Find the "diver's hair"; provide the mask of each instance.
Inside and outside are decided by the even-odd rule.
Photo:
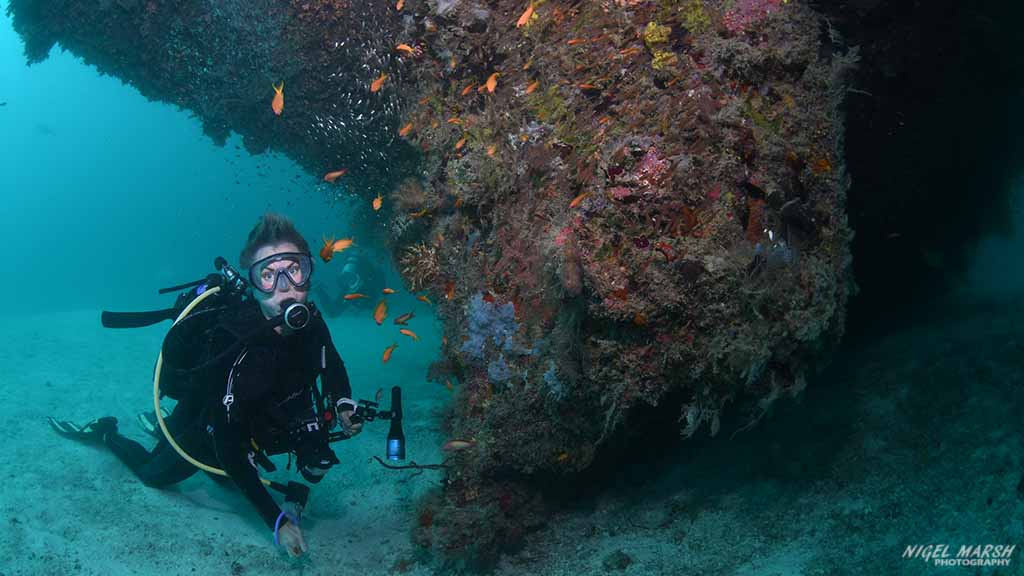
[[[282,243],[292,243],[302,252],[309,252],[308,243],[296,229],[290,219],[282,215],[269,212],[264,214],[250,232],[245,246],[241,252],[239,260],[240,268],[245,269],[253,265],[255,253],[264,246]]]

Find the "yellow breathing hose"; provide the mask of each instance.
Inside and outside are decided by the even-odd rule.
[[[207,465],[194,459],[181,448],[170,433],[166,425],[162,414],[160,402],[159,386],[163,360],[161,348],[154,372],[153,391],[154,408],[158,423],[165,437],[169,443],[182,458],[199,468],[205,471],[227,477],[228,473],[224,470]],[[176,325],[184,318],[199,304],[206,298],[220,291],[220,287],[214,287],[207,290],[191,301],[179,315],[172,326]],[[260,477],[261,482],[269,486],[271,481]]]

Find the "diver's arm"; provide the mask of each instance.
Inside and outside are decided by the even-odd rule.
[[[254,459],[249,430],[250,406],[264,396],[270,385],[272,358],[265,350],[252,349],[247,351],[235,370],[232,385],[233,400],[228,411],[221,402],[213,408],[214,446],[220,464],[255,508],[268,527],[273,530],[281,510],[260,480]]]
[[[249,442],[244,412],[237,401],[232,407],[231,422],[226,421],[224,410],[216,409],[219,413],[214,419],[214,443],[216,454],[221,466],[255,508],[269,529],[273,530],[281,509],[261,481],[255,464],[250,455],[253,449]]]

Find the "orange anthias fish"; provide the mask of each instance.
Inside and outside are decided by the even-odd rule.
[[[430,300],[428,299],[426,295],[420,295],[415,298],[418,300],[428,304],[432,304]]]
[[[397,343],[393,343],[392,345],[385,349],[382,358],[382,363],[388,362],[394,350],[394,349],[398,347]]]
[[[419,337],[415,333],[408,329],[400,329],[400,333],[407,336],[411,337],[414,341],[418,341]]]
[[[468,85],[462,90],[461,95],[464,96],[470,93],[475,85],[476,85],[474,81]]]
[[[388,76],[386,73],[382,73],[381,76],[373,81],[370,86],[370,90],[373,94],[380,90]]]
[[[455,146],[455,150],[460,150],[466,143],[467,139],[468,138],[464,137],[457,142]]]
[[[325,236],[323,239],[323,246],[320,251],[320,256],[324,262],[329,262],[332,258],[334,253],[341,252],[345,250],[354,244],[354,239],[351,238],[336,240],[332,237],[329,241]]]
[[[399,325],[406,325],[407,321],[414,317],[414,312],[409,312],[398,317],[393,320],[394,324]]]
[[[396,11],[400,11],[403,9],[405,0],[398,0],[395,6]]]
[[[350,247],[354,244],[354,238],[345,238],[333,242],[332,247],[332,252],[337,253],[342,252]]]
[[[539,85],[539,81],[535,81],[529,85],[526,89],[525,93],[527,94],[531,94],[532,93],[537,89]]]
[[[453,390],[453,386],[449,378],[445,380],[445,385],[448,390],[451,391]]]
[[[530,19],[534,12],[534,5],[531,1],[528,7],[522,14],[516,23],[516,27],[519,28],[529,23]]]
[[[333,256],[333,245],[334,241],[333,236],[329,241],[325,236],[323,239],[324,245],[320,251],[320,255],[322,259],[325,263],[330,261]]]
[[[389,288],[383,288],[382,292],[385,294],[392,294],[396,293],[396,290]]]
[[[413,56],[417,56],[419,53],[418,49],[403,43],[401,43],[396,46],[396,50],[401,51]]]
[[[335,171],[329,172],[324,175],[323,180],[330,183],[334,182],[339,178],[347,173],[347,169],[342,169]]]
[[[283,91],[284,83],[282,80],[280,86],[272,85],[275,92],[271,105],[274,113],[279,116],[283,113],[284,101]]]
[[[372,207],[374,211],[377,211],[381,209],[382,203],[383,198],[379,193],[374,199],[372,202]]]
[[[455,287],[456,285],[454,281],[449,281],[446,285],[445,294],[446,300],[450,300],[454,297],[455,291]]]
[[[487,80],[485,85],[489,93],[493,93],[495,91],[497,84],[497,78],[500,74],[496,72],[490,75]]]
[[[381,300],[375,308],[373,313],[373,317],[375,321],[378,325],[382,325],[383,321],[386,319],[387,315],[388,308],[386,300]]]
[[[497,150],[497,145],[495,144],[490,145],[487,150],[487,155],[493,157]]]
[[[589,194],[591,192],[587,191],[580,194],[573,199],[570,203],[568,208],[574,208],[580,204]]]
[[[400,137],[404,137],[408,135],[413,129],[413,123],[409,122],[404,126],[400,129],[399,134]]]
[[[346,300],[352,300],[364,298],[367,298],[368,296],[364,294],[360,293],[352,293],[342,296]]]
[[[476,445],[476,440],[451,439],[442,446],[442,450],[448,452],[452,452],[464,450],[472,447]]]

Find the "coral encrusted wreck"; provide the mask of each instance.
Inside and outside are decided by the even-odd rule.
[[[459,382],[446,427],[454,437],[475,439],[474,447],[452,457],[444,490],[422,505],[416,540],[446,556],[487,560],[543,520],[543,500],[528,479],[532,473],[571,474],[585,468],[636,407],[677,403],[680,433],[735,433],[757,421],[774,400],[799,392],[840,339],[851,282],[840,108],[857,51],[835,44],[822,17],[803,0],[406,0],[400,13],[392,3],[282,1],[260,10],[239,2],[112,2],[104,9],[39,10],[36,2],[12,0],[10,9],[34,59],[57,41],[151,96],[192,108],[215,137],[235,129],[257,150],[269,146],[285,151],[315,172],[350,165],[356,191],[385,193],[384,208],[365,224],[388,244],[414,288],[427,290],[445,327],[446,344],[432,376]],[[288,96],[283,122],[271,122],[264,88],[284,79]],[[741,424],[726,430],[721,414],[741,414]],[[371,80],[389,74],[379,93],[369,91]]]

